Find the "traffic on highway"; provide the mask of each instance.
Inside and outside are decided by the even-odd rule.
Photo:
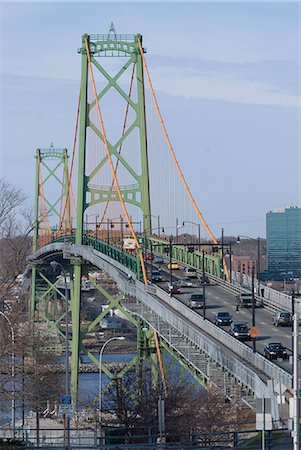
[[[292,355],[292,334],[290,313],[279,312],[274,313],[258,305],[255,309],[255,334],[259,333],[256,338],[252,338],[252,308],[248,298],[250,293],[241,299],[232,293],[227,291],[201,272],[190,268],[184,268],[176,262],[172,262],[172,283],[170,279],[170,266],[160,257],[154,257],[150,266],[148,258],[147,268],[149,279],[153,278],[152,283],[157,285],[199,314],[205,314],[206,319],[221,327],[234,337],[253,349],[253,339],[256,339],[256,351],[260,353],[291,373],[292,367],[289,356]]]

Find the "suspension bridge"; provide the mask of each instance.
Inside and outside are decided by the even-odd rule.
[[[67,335],[60,328],[60,323],[65,320],[65,313],[49,313],[52,298],[66,300],[58,286],[59,282],[50,265],[50,261],[59,261],[70,278],[70,292],[69,307],[71,330],[68,335],[71,351],[71,390],[73,404],[77,402],[79,364],[81,355],[85,354],[97,365],[99,360],[84,346],[85,335],[98,327],[99,322],[113,309],[118,310],[137,327],[137,354],[130,363],[117,374],[121,379],[135,364],[141,370],[150,353],[153,376],[157,383],[160,377],[166,389],[162,349],[167,350],[205,386],[209,383],[215,384],[230,400],[242,401],[254,409],[256,398],[272,398],[272,418],[279,420],[279,407],[273,385],[280,382],[287,390],[288,396],[292,385],[292,376],[288,367],[277,365],[235,338],[189,307],[177,297],[169,294],[163,284],[152,282],[153,254],[162,257],[163,262],[178,263],[183,267],[194,267],[215,282],[211,292],[222,292],[231,308],[235,307],[237,294],[242,290],[232,284],[224,253],[226,246],[221,247],[206,221],[181,169],[163,119],[152,82],[141,35],[119,35],[112,24],[107,34],[83,35],[78,53],[81,60],[81,78],[73,144],[70,151],[65,148],[40,148],[36,152],[35,220],[34,225],[33,254],[31,258],[31,294],[29,308],[33,319],[46,321],[50,330],[57,329],[58,337],[65,339]],[[82,278],[96,269],[106,273],[117,285],[119,294],[113,295],[99,283],[94,285],[107,300],[108,308],[103,311],[88,325],[81,320],[81,294]],[[171,263],[166,275],[173,281],[175,275]],[[112,380],[116,375],[104,366],[103,370]],[[202,192],[203,207],[209,199]]]

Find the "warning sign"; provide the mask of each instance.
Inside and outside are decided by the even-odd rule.
[[[249,329],[249,333],[252,338],[256,338],[259,334],[259,331],[257,327],[254,326]]]

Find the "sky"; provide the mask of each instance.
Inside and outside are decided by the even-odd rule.
[[[0,71],[1,121],[0,174],[27,193],[29,205],[33,203],[35,167],[34,159],[35,149],[48,147],[52,141],[56,147],[72,148],[80,75],[80,58],[77,51],[81,44],[81,34],[106,33],[112,20],[118,33],[143,34],[143,44],[147,49],[147,60],[161,111],[176,154],[191,189],[207,222],[217,235],[223,226],[227,235],[265,236],[265,214],[272,209],[288,205],[301,206],[300,105],[300,2],[276,1],[147,2],[39,2],[0,2]]]

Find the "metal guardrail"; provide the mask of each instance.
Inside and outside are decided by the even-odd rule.
[[[286,310],[291,312],[292,308],[292,298],[288,295],[264,286],[265,296],[263,297],[257,294],[255,296],[257,304],[262,306],[271,311],[275,312],[279,310]],[[132,255],[128,255],[125,251],[121,257],[121,252],[120,248],[109,245],[107,243],[88,236],[86,236],[85,239],[84,244],[92,245],[95,248],[102,251],[106,254],[108,254],[119,261],[124,257],[124,264],[131,268],[136,272],[137,270],[135,257],[134,259]],[[240,283],[233,272],[232,277],[235,282],[231,284],[224,280],[208,272],[205,273],[211,278],[210,279],[228,291],[236,295],[246,291],[246,289],[251,289],[251,277],[243,274],[243,283]],[[301,315],[301,303],[295,301],[295,311]],[[181,266],[186,267],[195,267],[184,262],[180,262]],[[200,269],[196,268],[197,272],[201,275],[202,271]],[[165,261],[168,262],[168,257],[162,255]],[[66,237],[61,237],[62,242]],[[73,239],[70,235],[67,239]],[[108,251],[108,247],[110,247],[111,251]],[[130,259],[130,265],[128,262]]]
[[[252,389],[258,397],[270,397],[271,393],[265,384],[253,370],[248,368],[240,361],[232,356],[226,356],[220,347],[203,334],[201,330],[209,336],[225,345],[234,353],[270,378],[280,381],[289,388],[292,382],[292,376],[284,370],[257,353],[253,353],[251,349],[208,321],[175,299],[170,297],[165,291],[156,286],[149,288],[137,280],[129,282],[127,275],[134,275],[131,271],[109,257],[88,246],[66,245],[59,243],[52,243],[36,252],[35,257],[42,256],[45,252],[60,251],[66,251],[75,255],[80,255],[97,267],[101,268],[114,278],[120,290],[127,294],[135,297],[149,307],[164,320],[173,326],[203,351],[207,353],[244,384]]]
[[[276,290],[269,287],[265,285],[261,285],[264,290],[264,297],[259,297],[262,301],[265,306],[270,309],[274,311],[281,310],[285,310],[291,312],[292,310],[292,296]],[[235,274],[234,272],[233,277],[235,282],[246,288],[251,289],[252,283],[251,277],[245,274]],[[301,314],[301,305],[299,302],[295,302],[295,309],[297,313]]]

